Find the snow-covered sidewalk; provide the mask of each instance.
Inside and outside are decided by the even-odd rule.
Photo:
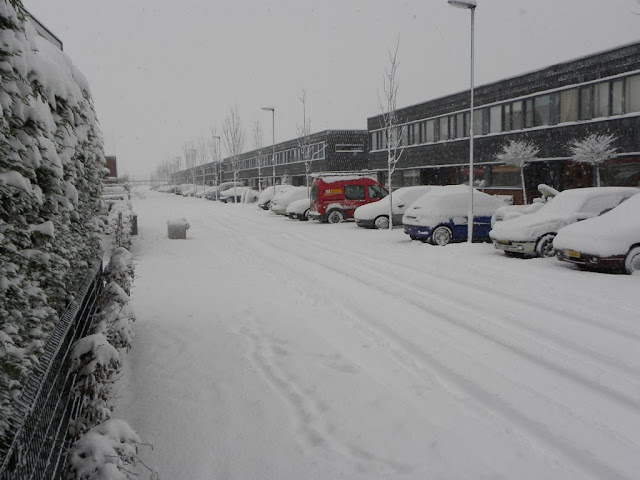
[[[135,202],[140,233],[133,250],[138,260],[133,295],[137,334],[122,383],[117,414],[155,447],[145,458],[147,464],[157,465],[163,479],[298,479],[553,478],[636,478],[640,468],[640,286],[638,277],[580,272],[554,259],[509,259],[486,244],[435,247],[412,241],[399,229],[389,232],[363,230],[350,223],[335,225],[293,221],[260,210],[254,205],[230,205],[151,192]],[[185,216],[191,225],[186,240],[168,240],[166,219]]]

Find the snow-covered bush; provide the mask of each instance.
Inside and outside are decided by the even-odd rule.
[[[64,53],[38,35],[27,20],[20,0],[0,0],[0,155],[0,438],[4,435],[13,400],[19,395],[24,381],[37,361],[45,342],[89,266],[99,254],[100,244],[101,181],[104,174],[103,145],[87,81]]]
[[[114,202],[108,214],[108,232],[111,236],[111,241],[113,248],[123,247],[129,249],[132,241],[131,236],[133,217],[134,215],[130,201],[127,200]]]
[[[79,415],[70,425],[68,436],[74,444],[70,451],[66,478],[70,480],[117,480],[130,478],[128,467],[137,461],[137,445],[140,441],[134,431],[122,420],[111,419],[113,395],[112,388],[121,367],[121,350],[129,350],[133,337],[131,325],[135,317],[129,305],[129,295],[135,273],[134,256],[122,246],[114,250],[104,272],[105,286],[100,296],[97,318],[92,334],[81,339],[73,345],[71,356],[72,368],[77,374],[74,390],[76,397],[80,399],[81,409]]]
[[[137,462],[137,446],[140,442],[140,438],[124,420],[112,419],[104,422],[90,430],[74,443],[69,453],[66,480],[126,480],[130,478],[129,473],[129,467]]]
[[[78,438],[92,427],[110,418],[111,412],[112,385],[116,374],[121,370],[121,360],[119,352],[113,347],[102,333],[97,333],[80,339],[73,345],[71,353],[71,370],[77,373],[76,383],[74,387],[76,398],[80,398],[81,415],[71,423],[68,435],[72,438]]]

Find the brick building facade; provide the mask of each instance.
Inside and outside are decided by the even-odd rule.
[[[489,192],[514,195],[517,204],[521,201],[519,169],[499,163],[496,156],[511,139],[532,141],[540,149],[539,160],[525,168],[527,189],[534,193],[538,183],[546,183],[560,190],[594,185],[594,172],[587,166],[570,162],[569,144],[593,133],[614,134],[618,155],[604,165],[602,181],[606,185],[640,185],[640,42],[597,54],[548,67],[540,70],[474,88],[474,183]],[[469,142],[469,92],[465,91],[397,110],[402,130],[403,153],[393,180],[393,186],[420,184],[451,184],[468,182]],[[387,159],[382,129],[382,115],[368,118],[370,147],[368,167],[377,171],[384,182]]]

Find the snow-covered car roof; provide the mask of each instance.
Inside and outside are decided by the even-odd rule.
[[[272,204],[277,204],[285,206],[292,202],[292,201],[304,198],[309,198],[307,186],[300,186],[298,187],[292,187],[277,193],[273,199]]]
[[[640,192],[640,190],[632,187],[589,187],[567,190],[559,193],[551,202],[547,203],[535,212],[508,220],[496,223],[489,236],[494,239],[505,239],[519,241],[532,241],[544,234],[557,232],[562,228],[579,220],[579,214],[588,215],[587,218],[601,214],[603,210],[614,207],[622,200]]]
[[[271,201],[274,195],[274,187],[270,186],[265,188],[260,194],[257,202],[261,205]],[[275,189],[276,193],[287,190],[294,187],[291,185],[276,185]]]
[[[554,249],[571,249],[603,257],[626,254],[632,245],[640,243],[640,192],[611,210],[599,216],[569,225],[560,230],[554,240]]]
[[[393,203],[393,214],[402,214],[419,198],[423,195],[434,189],[441,188],[437,186],[421,185],[415,186],[403,187],[393,191],[391,196]],[[381,200],[358,207],[354,213],[355,220],[372,220],[379,216],[384,214],[388,215],[390,198],[391,197],[387,196]]]
[[[232,187],[228,189],[221,192],[220,193],[220,198],[222,199],[230,197],[241,194],[246,191],[256,191],[251,188],[252,187],[244,186],[237,186],[233,187],[232,185]],[[256,193],[257,195],[257,190]]]
[[[451,186],[443,186],[426,193],[413,203],[407,210],[403,219],[403,223],[406,217],[410,215],[418,219],[423,218],[428,219],[429,223],[444,221],[448,221],[450,218],[464,216],[468,216],[469,200],[469,186],[463,185],[453,185]],[[501,206],[505,205],[503,201],[497,198],[474,189],[473,200],[474,216],[492,216],[495,211]]]

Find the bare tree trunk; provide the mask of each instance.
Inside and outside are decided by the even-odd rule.
[[[524,172],[524,168],[522,167],[520,168],[521,178],[522,191],[523,197],[523,201],[524,205],[528,205],[528,199],[527,199],[525,183]]]

